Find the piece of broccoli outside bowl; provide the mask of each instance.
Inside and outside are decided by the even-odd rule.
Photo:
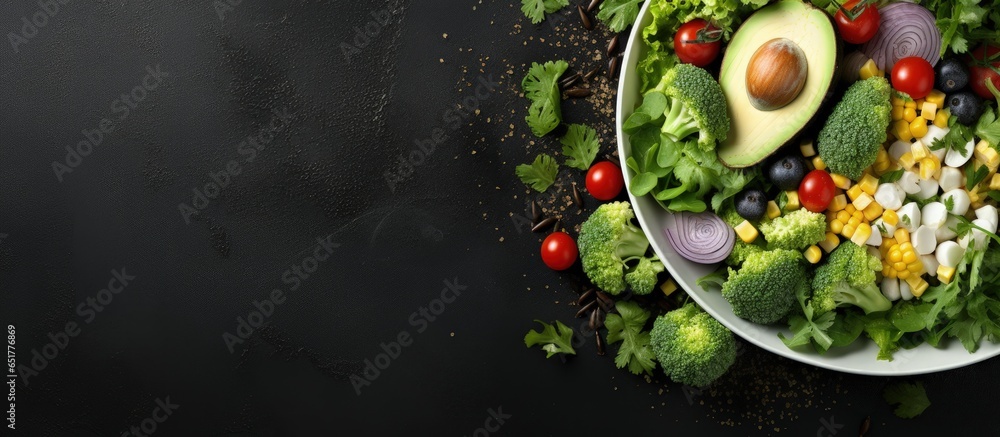
[[[807,279],[807,273],[802,263],[803,259],[801,252],[794,250],[776,249],[749,253],[739,270],[730,269],[729,279],[723,284],[722,295],[730,304],[735,315],[746,320],[760,324],[769,324],[779,321],[791,311],[797,303],[795,292]]]
[[[676,382],[697,387],[703,387],[713,382],[725,373],[736,360],[736,344],[732,332],[693,303],[688,303],[682,307],[664,314],[656,319],[651,333],[651,347],[666,375]]]
[[[651,293],[657,284],[657,275],[666,268],[656,255],[646,256],[649,245],[648,239],[640,228],[632,223],[634,212],[628,202],[613,202],[600,205],[582,225],[577,243],[584,272],[597,287],[606,292],[616,295],[624,291],[627,284],[635,294],[643,295]]]
[[[876,272],[882,269],[881,261],[864,247],[845,241],[831,252],[826,263],[816,268],[812,283],[813,292],[810,303],[817,316],[843,306],[851,305],[859,307],[867,313],[890,310],[892,304],[881,292],[876,282]]]

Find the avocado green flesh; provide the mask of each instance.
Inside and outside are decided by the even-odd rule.
[[[837,41],[832,22],[825,12],[797,0],[785,0],[761,9],[746,20],[733,36],[726,51],[720,74],[720,84],[726,97],[732,127],[727,138],[716,150],[721,163],[733,168],[748,167],[761,161],[795,137],[817,112],[833,80],[837,62]],[[808,72],[802,91],[787,105],[777,110],[763,111],[754,107],[748,96],[746,82],[747,65],[758,48],[774,38],[786,38],[798,44],[806,55]]]

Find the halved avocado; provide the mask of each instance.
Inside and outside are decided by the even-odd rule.
[[[796,0],[784,0],[761,9],[748,18],[732,37],[723,60],[719,80],[727,101],[731,124],[731,129],[727,138],[717,149],[718,157],[723,164],[733,168],[748,167],[761,161],[794,138],[808,123],[818,111],[835,77],[839,46],[831,17],[826,12]],[[752,59],[761,47],[777,39],[787,40],[797,45],[806,58],[805,81],[799,93],[788,104],[773,110],[761,110],[753,104],[747,90],[747,71]],[[794,77],[774,79],[795,83]]]

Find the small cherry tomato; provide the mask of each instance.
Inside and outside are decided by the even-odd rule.
[[[682,62],[702,67],[709,65],[716,59],[721,49],[721,30],[702,19],[695,19],[682,25],[674,36],[674,51]]]
[[[900,59],[892,68],[891,75],[891,81],[892,87],[899,91],[904,92],[914,99],[920,99],[925,97],[932,91],[935,80],[935,76],[934,69],[928,61],[920,57],[913,56]]]
[[[541,249],[541,254],[543,262],[551,269],[559,271],[567,269],[574,264],[578,256],[578,249],[574,240],[566,232],[552,232],[543,242]]]
[[[608,161],[602,161],[592,166],[587,173],[586,182],[586,188],[594,198],[603,201],[608,201],[616,198],[624,186],[624,181],[621,169],[613,163]]]
[[[989,43],[985,43],[971,52],[970,71],[970,85],[973,91],[982,98],[988,100],[994,100],[995,96],[990,91],[986,85],[986,81],[990,80],[994,86],[1000,89],[1000,74],[997,73],[1000,68],[1000,46]]]
[[[878,30],[880,17],[877,6],[873,3],[866,1],[859,6],[860,0],[851,0],[842,6],[835,15],[835,20],[837,24],[840,35],[844,41],[853,44],[862,44],[868,41],[874,37]]]
[[[836,187],[832,178],[826,171],[820,170],[812,170],[803,179],[798,190],[799,201],[803,207],[812,212],[821,213],[826,210],[836,193]]]

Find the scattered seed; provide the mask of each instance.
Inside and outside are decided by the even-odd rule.
[[[531,211],[533,219],[532,220],[533,225],[538,223],[542,216],[541,209],[537,202],[534,200],[532,200],[531,205]]]
[[[552,231],[553,232],[558,232],[562,230],[562,224],[561,219],[558,219],[554,225]]]
[[[578,209],[583,210],[584,206],[583,202],[582,197],[578,188],[574,183],[573,188],[573,196],[574,202]]]
[[[610,59],[617,52],[619,41],[619,35],[621,34],[616,34],[610,41],[607,47],[607,55]]]
[[[586,10],[587,12],[591,12],[597,8],[603,0],[591,0]]]
[[[597,65],[590,71],[584,75],[584,79],[589,82],[592,79],[600,72],[601,66]]]
[[[588,30],[593,30],[593,24],[590,18],[587,13],[581,5],[578,5],[577,7],[583,26]]]
[[[560,89],[567,89],[573,85],[582,77],[580,73],[576,73],[566,77],[559,81],[559,85]]]
[[[597,346],[597,351],[598,355],[603,356],[605,355],[604,345],[603,340],[601,337],[600,332],[595,330],[595,334]]]
[[[869,416],[865,418],[860,427],[859,432],[860,437],[864,437],[865,435],[869,430],[871,422],[870,416]]]
[[[597,315],[599,310],[600,312],[600,308],[596,309],[591,312],[588,325],[590,329],[595,331],[598,329],[597,326]]]
[[[549,217],[542,220],[532,227],[532,232],[539,232],[546,229],[554,224],[558,220],[554,217]]]
[[[614,300],[609,296],[601,290],[596,291],[597,295],[597,299],[601,301],[607,305],[613,307],[614,303]]]
[[[591,91],[589,88],[578,87],[566,90],[565,93],[568,97],[573,98],[582,98],[587,97],[591,95]]]
[[[575,317],[579,318],[583,316],[589,311],[594,308],[594,307],[597,302],[598,301],[591,301],[591,302],[584,306],[577,312]]]
[[[578,306],[579,305],[583,305],[583,303],[592,298],[595,290],[591,288],[587,290],[582,294],[581,294],[577,301]]]
[[[615,56],[609,61],[608,70],[608,75],[609,79],[615,79],[617,76],[621,61],[621,57]]]
[[[596,329],[598,329],[604,326],[605,312],[599,308],[595,310],[596,318]]]
[[[616,166],[621,167],[621,164],[619,159],[615,156],[608,154],[607,153],[604,157],[609,161],[615,164]]]

